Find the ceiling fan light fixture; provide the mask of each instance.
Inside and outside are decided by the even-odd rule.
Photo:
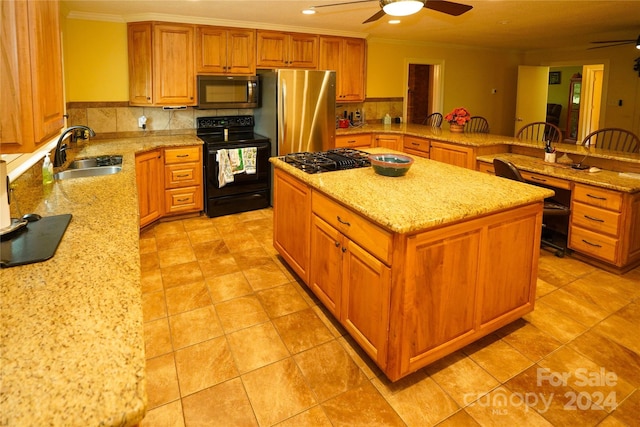
[[[380,0],[380,4],[385,13],[392,16],[406,16],[414,14],[421,10],[424,6],[425,2],[416,0]]]
[[[316,12],[314,8],[310,8],[302,10],[302,14],[309,15],[315,14]]]

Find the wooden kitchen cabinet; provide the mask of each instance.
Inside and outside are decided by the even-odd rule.
[[[142,153],[136,155],[136,180],[138,193],[139,213],[139,225],[141,228],[160,218],[163,214],[163,205],[164,187],[159,183],[163,182],[163,163],[162,148]]]
[[[58,134],[64,126],[63,80],[58,1],[1,1],[0,6],[0,28],[2,28],[2,37],[0,41],[0,91],[2,98],[0,105],[0,152],[4,154],[33,152],[42,144]]]
[[[136,22],[128,24],[128,45],[130,89],[129,101],[131,105],[139,105],[144,106],[155,105],[159,106],[196,105],[195,86],[194,45],[195,29],[193,25],[168,23]]]
[[[397,151],[403,151],[403,135],[399,134],[376,134],[373,138],[375,148],[376,147],[382,147]]]
[[[322,36],[320,36],[319,43],[319,51],[318,68],[322,70],[336,70],[336,100],[339,102],[363,102],[365,98],[366,44],[365,39]]]
[[[256,30],[237,28],[229,28],[209,26],[197,26],[196,31],[196,74],[203,74],[256,75],[256,49],[255,38]]]
[[[164,214],[171,214],[195,212],[200,212],[203,208],[203,201],[202,178],[203,173],[202,162],[202,146],[194,146],[190,147],[164,148]]]
[[[367,134],[341,135],[335,137],[335,146],[338,148],[362,148],[371,147],[371,134],[367,133]]]
[[[431,141],[430,144],[429,158],[438,161],[453,165],[472,169],[476,169],[476,156],[472,147],[463,146],[435,141]]]
[[[273,243],[275,247],[287,263],[305,283],[309,283],[309,269],[311,206],[311,189],[303,183],[278,169],[275,169],[274,180],[273,206],[274,216]]]
[[[578,252],[614,265],[622,269],[640,259],[640,193],[622,193],[617,191],[576,183],[572,193],[571,212],[571,221],[569,231],[569,247]]]
[[[429,158],[430,145],[430,141],[424,138],[420,138],[408,135],[405,135],[403,139],[403,150],[405,153],[415,155],[426,158]]]
[[[381,366],[386,366],[387,329],[389,321],[390,277],[390,269],[382,260],[390,262],[391,235],[348,209],[319,193],[313,192],[312,200],[311,260],[309,287],[366,352]]]
[[[258,68],[294,68],[317,69],[318,61],[318,36],[313,34],[293,33],[263,30],[257,30],[257,59],[256,64]]]

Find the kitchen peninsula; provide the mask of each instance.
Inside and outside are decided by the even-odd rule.
[[[123,154],[122,171],[113,175],[62,180],[43,187],[39,164],[16,180],[12,208],[13,217],[33,211],[45,217],[71,213],[73,217],[54,256],[48,261],[0,270],[0,374],[3,395],[0,399],[0,425],[135,426],[143,419],[146,409],[145,362],[141,304],[138,201],[136,187],[136,154],[163,147],[200,146],[203,142],[194,135],[93,140],[79,148],[78,157]]]
[[[550,190],[499,178],[415,156],[415,163],[405,177],[391,178],[378,175],[370,167],[308,175],[277,158],[271,158],[275,168],[274,193],[274,245],[287,262],[391,380],[395,381],[505,325],[533,310],[536,283],[543,199],[554,194]],[[368,148],[368,152],[385,152],[387,148]]]

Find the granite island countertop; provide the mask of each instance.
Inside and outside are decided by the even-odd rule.
[[[283,170],[392,232],[403,233],[412,233],[438,226],[452,223],[540,201],[555,194],[551,190],[502,178],[471,170],[411,155],[415,162],[403,177],[387,177],[376,174],[371,167],[360,168],[315,174],[308,174],[286,163],[278,157],[270,158],[274,166]],[[391,152],[385,148],[371,148],[362,150],[371,153]]]
[[[12,216],[32,212],[47,216],[71,213],[72,219],[53,258],[43,262],[0,270],[0,376],[2,380],[2,394],[0,398],[0,424],[8,426],[36,425],[85,426],[127,426],[139,424],[146,411],[145,363],[140,280],[138,206],[135,171],[135,153],[165,146],[201,145],[202,141],[193,135],[135,137],[134,138],[93,140],[77,149],[77,157],[123,154],[123,170],[113,175],[62,180],[43,187],[39,163],[13,182]]]

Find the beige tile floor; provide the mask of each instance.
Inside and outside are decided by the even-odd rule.
[[[147,366],[148,414],[140,426],[447,426],[472,425],[637,426],[640,409],[640,268],[620,277],[567,257],[561,259],[541,250],[536,308],[532,313],[489,336],[397,382],[391,384],[303,285],[289,272],[272,247],[272,211],[267,209],[213,219],[202,217],[160,223],[140,233],[144,323]]]

